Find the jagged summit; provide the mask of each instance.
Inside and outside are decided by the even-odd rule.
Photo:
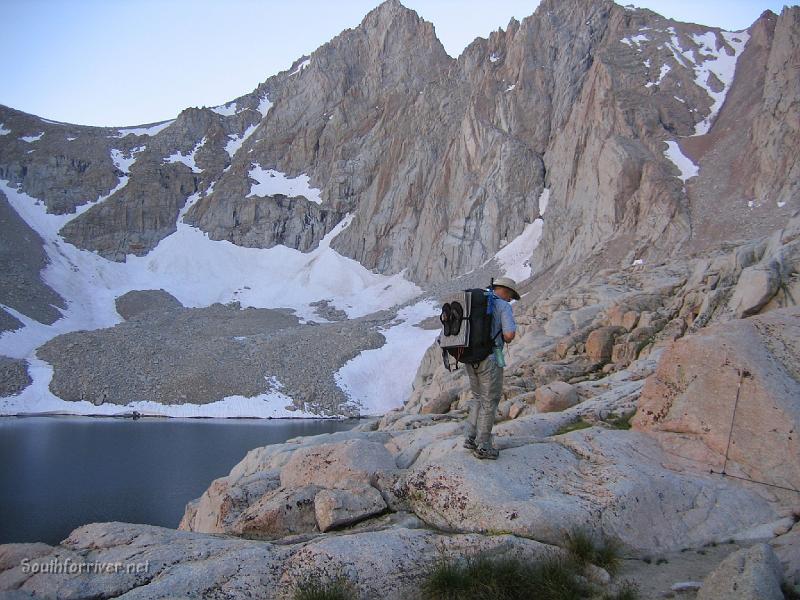
[[[55,211],[69,214],[90,202],[97,203],[68,223],[62,233],[70,242],[114,260],[150,252],[170,231],[189,194],[200,195],[184,218],[213,237],[253,248],[282,244],[308,252],[349,213],[353,220],[331,243],[337,251],[383,273],[405,272],[419,282],[443,280],[480,266],[542,216],[539,199],[549,193],[550,209],[533,262],[535,270],[579,268],[588,257],[600,262],[666,256],[690,241],[699,247],[719,241],[721,233],[699,224],[717,218],[698,208],[721,200],[712,183],[700,193],[716,123],[739,122],[759,173],[726,196],[737,211],[770,204],[778,209],[749,220],[738,214],[736,228],[744,236],[767,230],[794,201],[792,185],[770,171],[770,161],[792,173],[793,152],[780,152],[797,132],[774,115],[791,116],[792,103],[777,102],[788,82],[778,70],[791,55],[796,9],[763,18],[773,22],[747,51],[749,36],[671,21],[644,9],[628,10],[608,0],[544,0],[533,14],[472,43],[456,61],[446,54],[431,24],[396,0],[377,5],[362,21],[245,95],[219,107],[183,111],[174,122],[116,129],[88,128],[52,123],[5,108],[0,117],[9,134],[0,138],[0,175]],[[315,193],[298,196],[290,206],[268,205],[250,190],[259,173],[281,173],[290,179],[305,175]],[[736,69],[755,74],[749,94],[737,94]],[[714,158],[734,174],[742,171],[721,154]],[[731,154],[735,145],[730,142],[718,152]],[[766,132],[781,133],[764,143]]]

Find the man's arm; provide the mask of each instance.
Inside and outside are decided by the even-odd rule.
[[[510,304],[504,303],[503,308],[500,312],[502,333],[503,338],[506,343],[510,342],[515,338],[515,334],[517,327]]]

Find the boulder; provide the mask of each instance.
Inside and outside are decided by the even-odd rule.
[[[625,330],[620,326],[609,326],[596,329],[589,335],[586,341],[586,352],[590,359],[595,362],[607,362],[611,359],[615,338]]]
[[[639,320],[640,314],[636,310],[632,310],[626,312],[623,316],[622,321],[622,325],[626,330],[631,331],[635,328]]]
[[[296,586],[310,574],[328,578],[344,575],[352,581],[356,597],[401,600],[416,596],[421,580],[439,559],[453,560],[476,552],[494,556],[512,556],[529,562],[564,555],[558,548],[507,534],[492,535],[440,533],[401,525],[379,531],[354,532],[347,535],[327,535],[292,543],[277,544],[187,532],[156,526],[112,522],[89,524],[76,529],[58,546],[43,548],[15,544],[0,546],[0,556],[13,555],[16,560],[0,571],[0,595],[4,598],[55,598],[66,599],[123,597],[133,600],[149,600],[155,598],[269,598],[289,600],[295,596]],[[60,561],[111,563],[121,562],[144,567],[134,574],[122,569],[95,575],[76,572],[53,572],[24,573],[20,561],[24,558],[44,566]]]
[[[730,555],[713,571],[705,579],[696,600],[783,600],[784,596],[781,590],[782,573],[780,563],[769,545],[762,543],[749,548],[740,550]]]
[[[395,459],[383,444],[358,438],[336,443],[321,444],[295,450],[281,471],[280,479],[282,487],[291,488],[313,484],[334,489],[343,480],[358,481],[369,484],[373,483],[377,472],[383,470],[391,470],[396,468]]]
[[[458,399],[458,390],[446,390],[424,404],[420,410],[420,414],[443,414],[449,412],[452,403]]]
[[[535,369],[535,377],[537,382],[542,385],[555,381],[566,381],[574,378],[583,376],[597,369],[602,364],[592,360],[586,356],[575,356],[563,360],[543,363],[537,365]]]
[[[793,528],[789,532],[775,538],[771,543],[779,560],[782,564],[785,578],[789,583],[800,587],[800,524],[795,524]]]
[[[755,314],[768,303],[778,290],[781,280],[779,265],[774,261],[764,265],[760,264],[743,269],[728,305],[734,312],[737,318],[746,317]]]
[[[516,419],[521,413],[527,405],[526,401],[514,400],[510,406],[508,415],[510,419]]]
[[[320,531],[324,532],[336,527],[357,522],[385,510],[387,505],[379,491],[373,487],[365,484],[355,484],[347,489],[321,489],[314,498],[314,507],[317,525]]]
[[[472,532],[508,532],[549,543],[562,544],[565,533],[578,526],[622,540],[632,551],[645,552],[678,550],[732,537],[737,532],[777,520],[775,509],[757,493],[725,479],[690,470],[688,464],[681,465],[683,471],[663,469],[667,456],[653,437],[641,433],[595,428],[575,431],[549,440],[499,437],[507,428],[500,426],[496,442],[501,451],[497,461],[478,461],[460,446],[460,439],[449,439],[431,443],[420,454],[402,482],[410,509],[429,525],[449,531]],[[556,414],[526,416],[525,431],[533,431],[540,420],[545,426]],[[523,423],[520,419],[507,422],[518,430]]]
[[[576,388],[568,383],[560,381],[556,381],[537,388],[535,393],[537,411],[541,413],[562,411],[577,404],[579,401]]]
[[[266,540],[280,538],[292,534],[312,532],[317,530],[315,507],[315,497],[321,488],[316,485],[307,485],[295,488],[280,488],[264,495],[261,499],[250,506],[238,516],[226,532],[245,538]]]
[[[724,466],[729,474],[800,490],[800,402],[800,308],[792,307],[709,327],[675,342],[661,357],[656,371],[645,383],[633,423],[635,429],[658,433],[661,442],[682,456],[692,456],[703,468],[721,471]]]
[[[363,532],[346,535],[326,535],[300,547],[292,547],[293,552],[290,558],[283,563],[276,589],[281,590],[280,598],[292,598],[293,585],[311,572],[328,581],[344,574],[356,588],[353,597],[368,599],[403,600],[419,597],[420,583],[440,559],[448,561],[478,554],[486,556],[512,556],[529,562],[562,555],[559,548],[505,534],[490,535],[439,533],[424,529],[394,527],[388,530]]]
[[[278,470],[268,470],[254,473],[239,479],[229,476],[215,479],[201,497],[188,503],[183,517],[178,527],[180,530],[214,533],[228,532],[234,522],[249,505],[280,486]]]

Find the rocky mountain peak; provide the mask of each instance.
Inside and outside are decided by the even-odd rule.
[[[794,172],[794,153],[782,151],[794,138],[791,76],[784,66],[796,64],[797,9],[786,9],[779,18],[767,10],[747,35],[673,21],[647,10],[623,7],[608,0],[543,0],[534,14],[472,42],[456,61],[447,55],[431,24],[396,0],[387,0],[360,22],[242,97],[217,108],[185,110],[172,124],[114,130],[96,130],[53,124],[22,113],[0,111],[7,134],[0,142],[0,175],[65,213],[83,203],[111,196],[69,222],[68,241],[118,261],[130,253],[148,253],[171,230],[188,192],[200,194],[184,219],[215,238],[255,247],[283,244],[309,251],[349,212],[354,219],[332,242],[332,248],[381,273],[401,272],[419,282],[447,279],[481,266],[542,216],[544,193],[551,207],[531,263],[534,271],[580,264],[590,255],[614,261],[665,256],[693,237],[700,246],[718,240],[703,233],[701,207],[728,201],[745,211],[772,202],[785,212],[797,205],[791,178],[779,174]],[[278,202],[252,193],[256,178],[278,173],[290,180],[305,176],[315,202],[302,195]],[[730,157],[714,156],[713,147],[737,148],[735,139],[720,134],[742,125],[753,166],[743,169]],[[713,171],[709,157],[738,177],[734,195],[711,181],[699,186]],[[162,189],[169,179],[169,210],[136,199],[159,197],[147,191],[155,184]],[[757,219],[736,218],[755,233],[767,230],[780,215],[766,213]],[[708,213],[709,233],[720,215]],[[130,202],[137,202],[136,219],[130,218]],[[157,236],[149,229],[155,220],[160,226]]]

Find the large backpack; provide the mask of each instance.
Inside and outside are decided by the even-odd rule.
[[[440,317],[442,328],[438,341],[442,350],[443,362],[448,371],[458,368],[458,363],[475,364],[485,360],[494,350],[494,340],[491,334],[495,295],[491,288],[485,289],[476,288],[461,291],[448,297],[442,307]],[[455,358],[455,367],[451,362]]]

